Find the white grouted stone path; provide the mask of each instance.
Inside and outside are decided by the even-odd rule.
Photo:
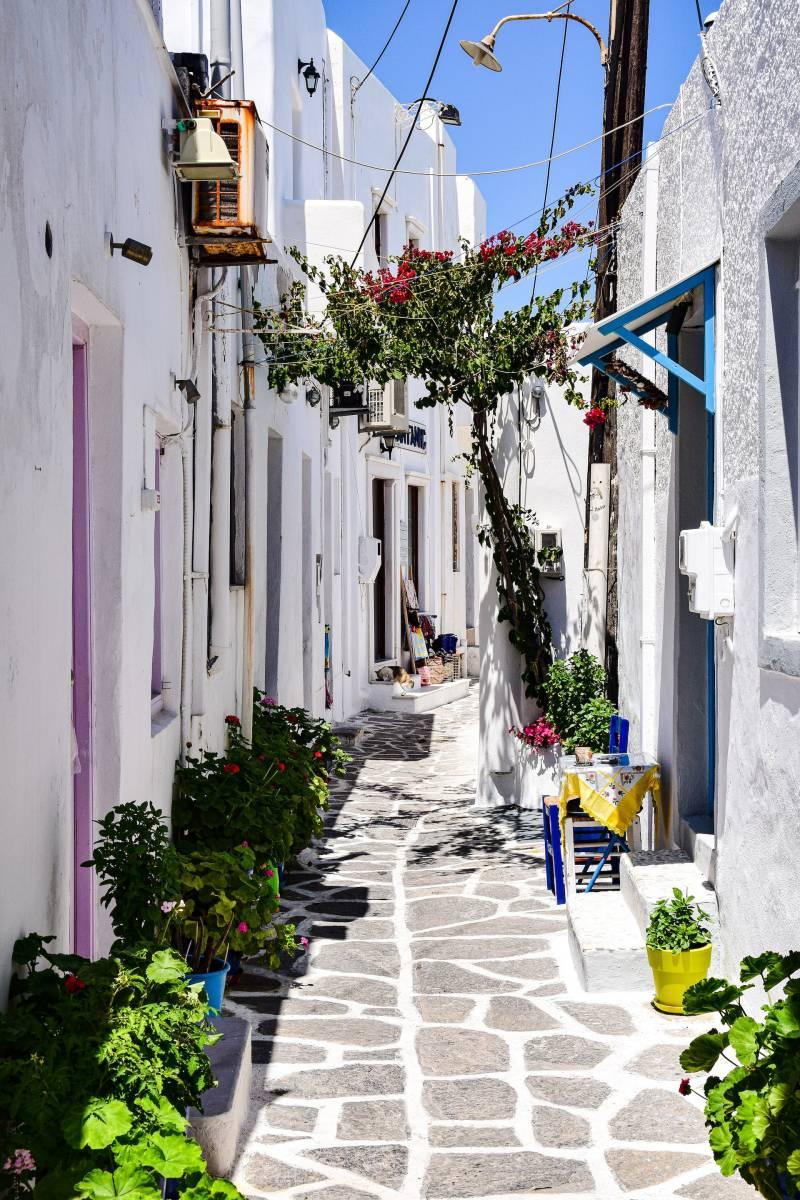
[[[538,831],[531,814],[478,812],[473,806],[477,734],[477,694],[428,715],[371,714],[362,719],[367,731],[348,773],[334,788],[326,835],[313,868],[292,878],[282,898],[287,914],[310,939],[309,955],[282,975],[250,966],[225,1009],[252,1022],[253,1082],[251,1113],[234,1179],[246,1196],[339,1200],[538,1196],[712,1200],[756,1195],[748,1186],[719,1176],[708,1153],[700,1107],[678,1095],[678,1052],[698,1029],[697,1022],[657,1015],[644,996],[582,994],[569,964],[564,915],[546,891]]]

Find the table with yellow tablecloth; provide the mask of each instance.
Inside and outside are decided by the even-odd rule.
[[[574,756],[562,755],[559,764],[560,785],[558,798],[562,843],[566,860],[568,856],[565,835],[565,825],[570,801],[579,800],[581,812],[605,827],[619,838],[623,838],[642,810],[646,796],[650,793],[653,809],[650,850],[655,844],[657,815],[661,806],[659,764],[644,755],[598,755],[588,764],[578,763]]]

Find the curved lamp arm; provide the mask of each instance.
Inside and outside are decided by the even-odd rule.
[[[586,19],[570,12],[551,11],[547,13],[510,15],[502,18],[496,25],[489,35],[484,39],[489,47],[493,48],[497,34],[505,23],[516,21],[543,19],[549,22],[555,19],[571,20],[580,23],[592,33],[598,43],[600,50],[601,64],[604,68],[608,65],[609,52],[604,40],[598,29]]]

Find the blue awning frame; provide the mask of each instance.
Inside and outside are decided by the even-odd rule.
[[[681,281],[637,304],[598,323],[593,332],[602,337],[612,339],[600,348],[577,356],[579,365],[592,366],[638,397],[644,395],[615,372],[604,360],[629,344],[668,372],[668,418],[671,432],[677,433],[679,382],[684,383],[702,396],[706,411],[713,416],[716,408],[716,337],[716,265],[710,265]],[[667,354],[643,340],[643,335],[668,322],[675,305],[681,298],[700,286],[703,290],[704,366],[702,379],[678,362],[678,334],[667,333]]]

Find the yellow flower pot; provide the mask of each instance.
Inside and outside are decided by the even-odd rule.
[[[706,977],[710,967],[712,948],[709,944],[704,946],[680,952],[653,949],[648,946],[647,951],[648,960],[653,974],[655,989],[654,1006],[661,1011],[676,1014],[683,1013],[683,995],[688,988]]]

